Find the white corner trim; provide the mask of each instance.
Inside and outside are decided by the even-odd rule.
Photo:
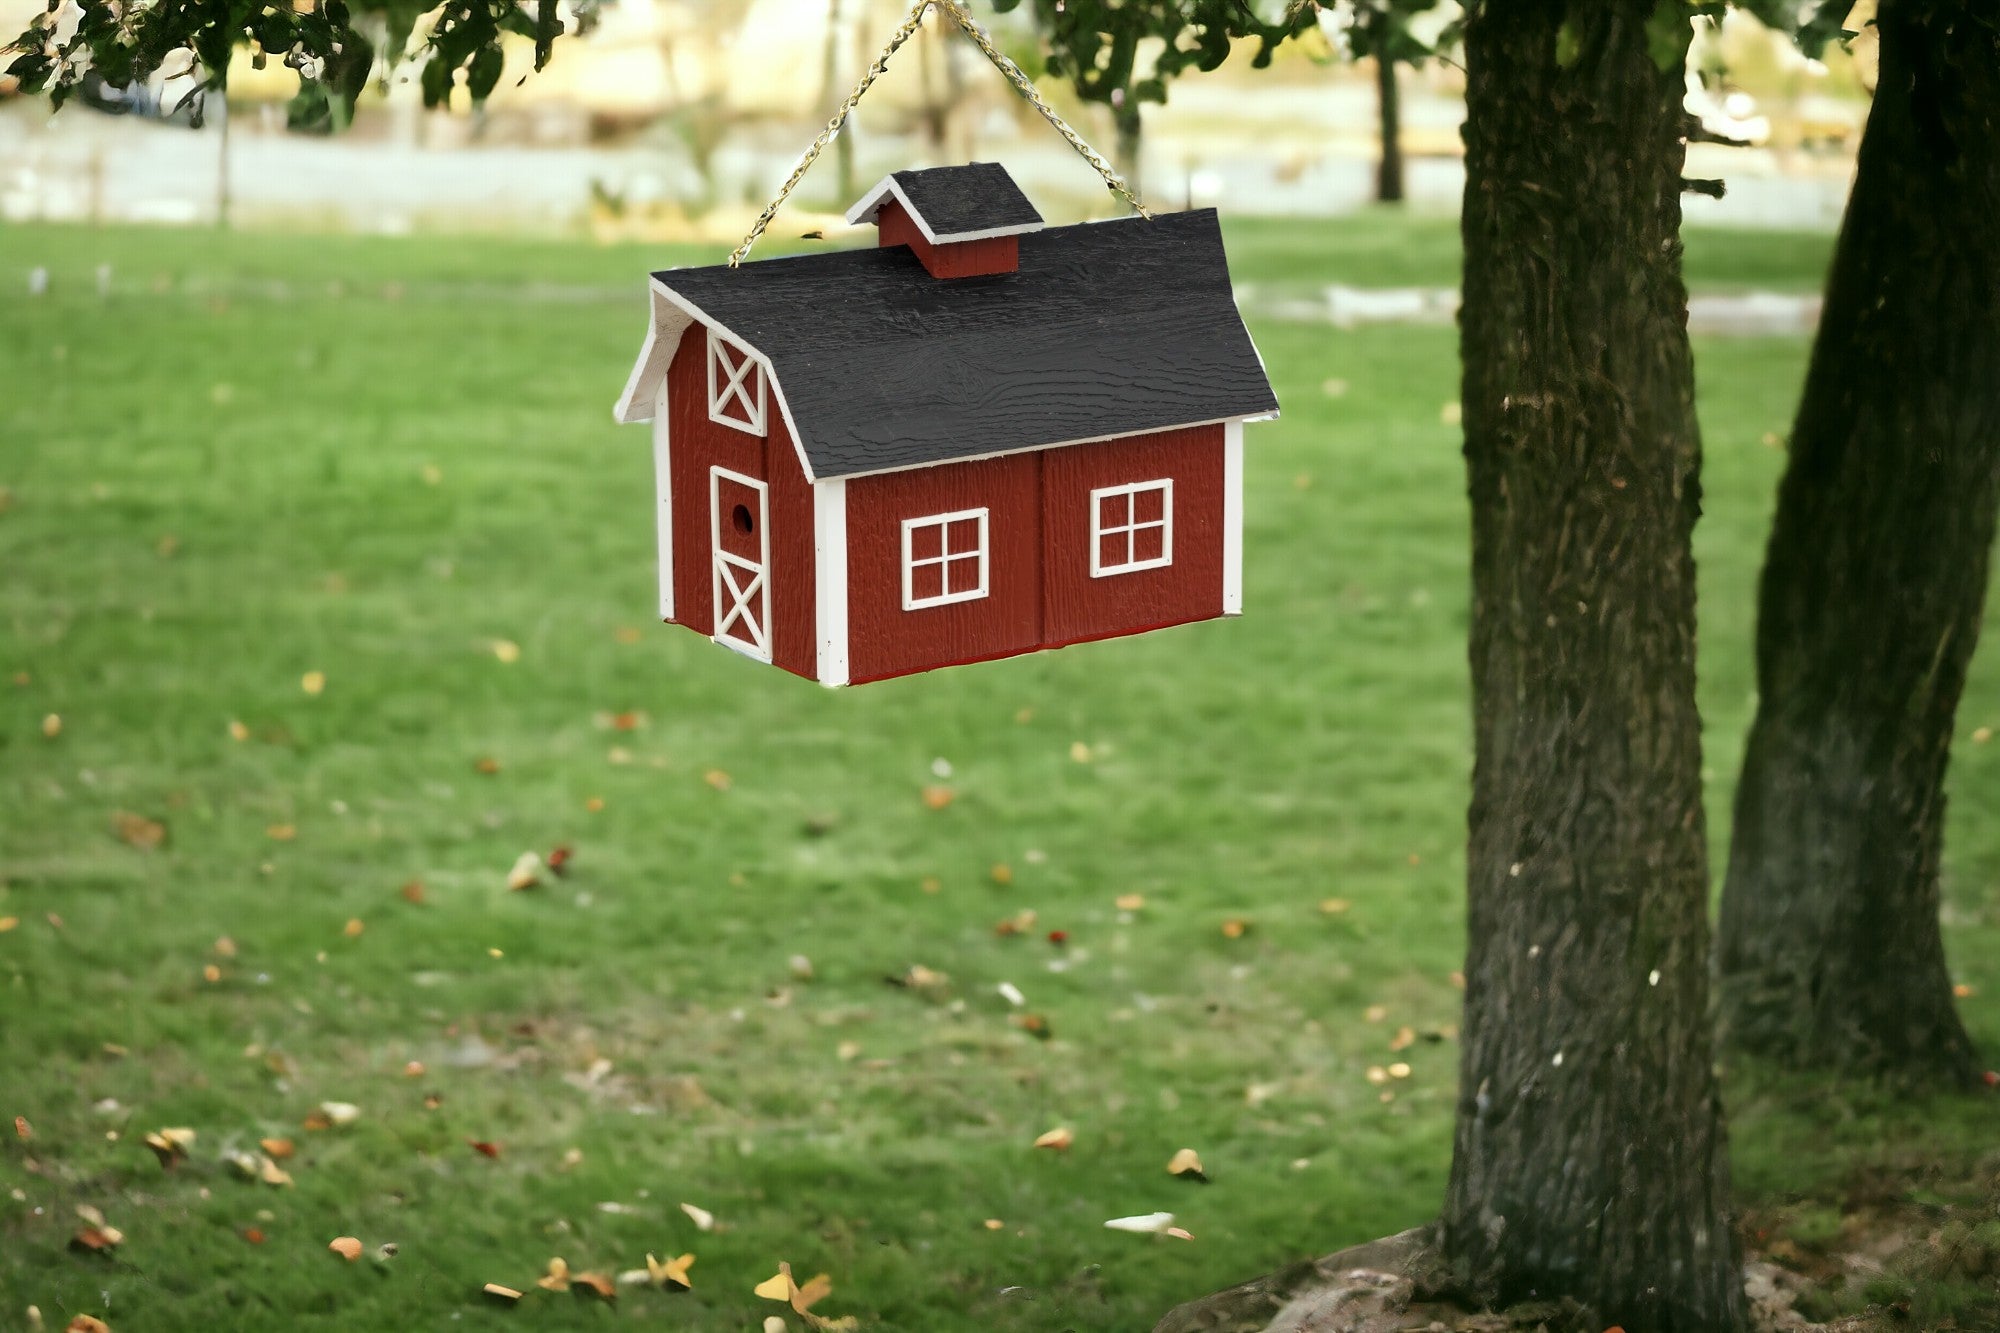
[[[1169,477],[1097,488],[1090,491],[1090,572],[1092,578],[1102,578],[1172,566],[1173,560],[1173,480]],[[1161,555],[1146,559],[1137,559],[1132,555],[1137,533],[1150,528],[1161,528]],[[1139,521],[1134,510],[1138,494],[1152,491],[1161,492],[1161,519]],[[1102,563],[1103,538],[1108,535],[1123,535],[1126,539],[1126,559],[1109,564]],[[1103,500],[1119,497],[1127,499],[1123,522],[1105,526]]]
[[[1222,538],[1222,613],[1226,616],[1242,615],[1243,514],[1243,422],[1232,421],[1225,424]]]
[[[862,197],[846,214],[846,221],[852,225],[874,220],[886,195],[892,195],[910,217],[926,240],[933,245],[958,243],[1030,233],[1044,229],[1047,223],[1040,221],[969,231],[937,234],[909,199],[891,174],[886,177]]]
[[[832,688],[850,683],[847,506],[846,481],[837,479],[813,484],[817,650],[816,672],[819,683]]]
[[[666,381],[662,379],[658,387],[653,415],[654,455],[656,478],[660,618],[664,621],[675,620],[674,555],[674,523],[669,430],[669,415],[666,409]]]
[[[901,525],[901,572],[902,610],[911,611],[982,599],[988,596],[990,585],[990,508],[980,507],[903,519]],[[974,554],[978,557],[978,578],[975,587],[959,591],[951,591],[951,563]],[[978,524],[977,551],[953,551],[949,545],[950,524],[975,519]],[[940,565],[940,594],[921,598],[914,595],[913,574],[918,565]],[[913,558],[912,534],[917,528],[940,527],[939,556]]]

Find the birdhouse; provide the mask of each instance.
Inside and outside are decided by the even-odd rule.
[[[980,163],[890,174],[852,207],[848,220],[876,225],[879,247],[652,274],[650,330],[615,413],[619,422],[653,421],[661,616],[752,658],[834,687],[1241,613],[1242,423],[1276,415],[1275,395],[1235,304],[1214,209],[1050,227],[1000,165]]]

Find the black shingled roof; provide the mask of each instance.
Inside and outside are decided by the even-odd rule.
[[[1040,226],[1044,220],[1001,164],[977,162],[958,166],[894,172],[891,177],[930,235],[939,241],[949,241],[953,236]]]
[[[1044,229],[1020,236],[1018,272],[942,280],[931,277],[905,245],[655,273],[655,278],[770,361],[815,478],[825,479],[1274,412],[1277,402],[1234,302],[1216,213],[1204,210]]]

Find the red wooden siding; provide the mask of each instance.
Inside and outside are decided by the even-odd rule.
[[[1218,424],[1048,451],[1044,457],[1043,485],[1046,540],[1043,643],[1052,646],[1208,618],[1222,614],[1224,427]],[[1172,479],[1172,564],[1158,568],[1091,577],[1092,489],[1163,479]]]
[[[1041,563],[1040,492],[1041,452],[852,478],[846,487],[849,564],[849,678],[858,682],[1030,650],[1040,644]],[[983,507],[988,508],[988,594],[985,598],[908,611],[902,609],[902,520]]]
[[[954,278],[1018,271],[1018,235],[938,244],[930,242],[898,201],[888,198],[881,204],[876,218],[879,246],[908,245],[933,278]]]
[[[767,483],[767,524],[770,540],[769,634],[775,664],[811,679],[816,673],[813,501],[774,393],[767,384],[767,436],[759,437],[709,420],[707,394],[707,331],[698,321],[684,332],[667,374],[667,404],[672,503],[675,621],[708,636],[715,632],[710,467],[718,466]]]

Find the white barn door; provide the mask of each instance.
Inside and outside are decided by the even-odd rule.
[[[772,660],[770,611],[769,544],[766,483],[718,466],[711,468],[711,523],[713,562],[714,639],[766,664]]]

